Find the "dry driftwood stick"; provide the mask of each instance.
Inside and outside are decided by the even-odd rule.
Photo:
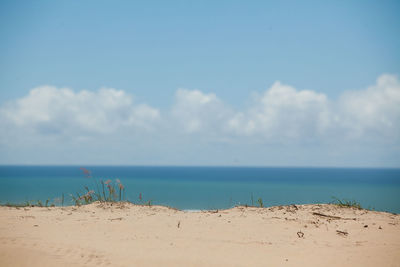
[[[344,231],[336,230],[337,233],[340,234],[347,236],[348,234],[348,232]]]
[[[311,213],[314,215],[315,215],[328,218],[333,219],[342,219],[344,218],[336,216],[328,215],[316,212]]]
[[[111,218],[108,220],[112,221],[117,220],[121,220],[124,218],[120,217],[118,218]]]
[[[350,220],[356,220],[356,218],[345,218],[337,216],[327,215],[322,213],[314,212],[312,214],[314,215],[323,217],[331,219],[335,219]]]

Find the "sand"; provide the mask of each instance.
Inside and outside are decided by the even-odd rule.
[[[138,206],[130,204],[107,204],[95,203],[79,207],[64,207],[42,208],[36,207],[20,208],[0,207],[0,266],[400,266],[400,216],[389,213],[343,208],[333,205],[297,205],[266,208],[244,207],[237,207],[227,210],[192,212],[186,212],[159,206]]]

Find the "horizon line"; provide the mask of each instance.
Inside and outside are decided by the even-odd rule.
[[[291,165],[285,166],[276,166],[271,165],[267,166],[259,165],[161,165],[150,165],[144,164],[140,165],[128,164],[0,164],[0,167],[79,167],[136,167],[140,167],[171,168],[177,167],[186,168],[276,168],[299,169],[387,169],[400,170],[400,166],[398,167],[390,167],[386,166],[382,167],[376,166],[367,166],[369,167],[361,166],[295,166]]]

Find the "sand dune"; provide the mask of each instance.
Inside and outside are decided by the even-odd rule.
[[[0,207],[0,266],[400,266],[400,216],[394,214],[339,207],[335,205],[306,205],[273,207],[269,208],[239,207],[227,210],[195,212],[186,212],[159,206],[138,206],[130,204],[106,204],[95,203],[88,206],[44,208],[35,207],[19,208]]]

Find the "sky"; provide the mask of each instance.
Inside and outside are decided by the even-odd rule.
[[[400,3],[395,1],[124,1],[10,1],[0,1],[0,164],[83,165],[284,166],[323,167],[400,167]]]

